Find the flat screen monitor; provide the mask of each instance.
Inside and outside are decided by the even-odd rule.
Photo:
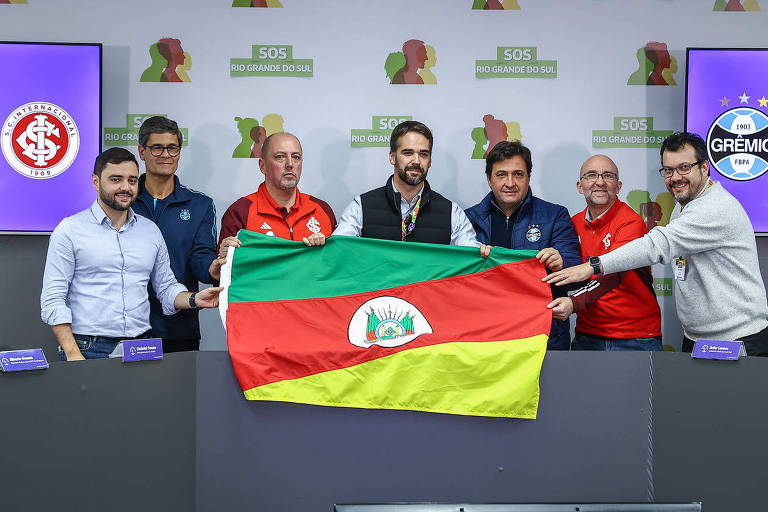
[[[738,199],[746,211],[757,234],[768,235],[768,49],[687,48],[685,129],[697,133],[707,141],[710,176]]]
[[[64,218],[88,207],[95,198],[91,177],[94,161],[100,150],[101,116],[101,44],[9,42],[0,42],[0,67],[3,71],[3,79],[0,83],[0,150],[0,233],[48,233]]]

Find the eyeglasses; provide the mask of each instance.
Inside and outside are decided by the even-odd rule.
[[[611,172],[607,172],[599,173],[592,171],[590,171],[581,176],[581,180],[587,183],[591,183],[597,181],[598,178],[602,177],[604,181],[608,182],[612,182],[618,180],[618,174]]]
[[[180,153],[181,147],[174,144],[165,146],[158,144],[150,146],[144,145],[143,147],[149,150],[152,156],[158,157],[162,156],[164,151],[167,151],[169,157],[177,157]]]
[[[681,176],[689,174],[694,167],[703,163],[703,161],[698,161],[693,163],[688,163],[682,164],[676,167],[663,167],[658,170],[660,176],[666,179],[672,177],[675,171]]]

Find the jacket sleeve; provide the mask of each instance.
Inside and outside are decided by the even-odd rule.
[[[213,284],[213,280],[209,273],[209,268],[211,264],[216,257],[217,242],[216,233],[216,217],[215,206],[212,200],[208,199],[209,200],[203,220],[199,224],[194,236],[190,261],[190,266],[197,280],[203,283]]]
[[[581,257],[580,244],[571,219],[566,209],[562,206],[558,212],[553,224],[552,243],[552,247],[558,251],[563,259],[563,267],[571,267],[582,263]]]
[[[231,236],[234,237],[240,229],[244,229],[247,225],[248,215],[251,202],[247,197],[242,197],[230,206],[222,217],[221,228],[219,239],[219,245],[223,239]]]

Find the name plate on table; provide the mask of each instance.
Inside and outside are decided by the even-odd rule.
[[[47,369],[49,366],[42,349],[31,349],[7,351],[0,352],[0,368],[4,372],[22,371],[27,370]]]
[[[122,342],[123,350],[123,362],[163,359],[162,339],[158,338],[149,339],[125,340]]]
[[[722,360],[737,360],[742,356],[746,356],[746,352],[741,341],[730,341],[716,340],[698,339],[691,354],[693,358],[713,359]]]

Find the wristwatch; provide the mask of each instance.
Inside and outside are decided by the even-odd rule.
[[[195,300],[196,292],[195,292],[191,294],[189,298],[189,304],[191,309],[197,309],[198,307]]]
[[[589,256],[588,261],[593,268],[593,272],[597,275],[601,274],[600,260],[599,257],[590,257]]]

